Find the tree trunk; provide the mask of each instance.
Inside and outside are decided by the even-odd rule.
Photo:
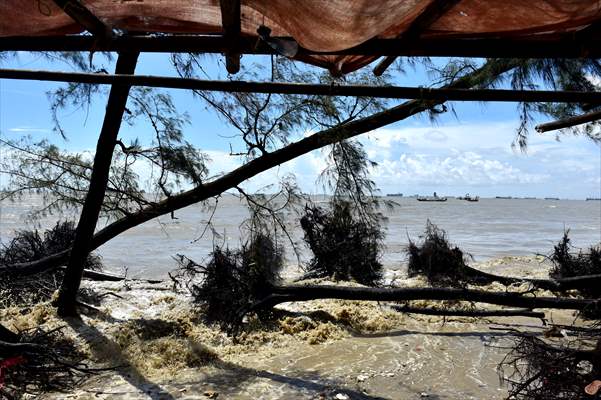
[[[359,287],[323,286],[309,285],[307,286],[276,286],[272,288],[272,294],[252,306],[251,310],[269,309],[280,303],[298,301],[304,301],[320,299],[338,299],[376,301],[438,300],[450,300],[469,301],[530,309],[541,308],[581,310],[599,309],[601,305],[601,300],[593,299],[585,299],[523,296],[517,293],[505,292],[490,292],[477,290],[446,288],[379,288]]]
[[[397,312],[428,315],[443,316],[470,317],[489,317],[494,316],[498,317],[521,316],[544,319],[545,315],[545,312],[537,312],[525,309],[513,309],[491,310],[464,310],[442,309],[425,308],[421,307],[397,306],[391,306]]]
[[[128,97],[130,86],[119,85],[112,87],[110,92],[103,124],[97,144],[90,184],[78,224],[69,260],[57,300],[58,312],[60,316],[76,316],[76,298],[81,282],[85,261],[93,247],[92,241],[107,186],[112,158]],[[119,54],[115,74],[134,74],[139,52],[124,52]]]

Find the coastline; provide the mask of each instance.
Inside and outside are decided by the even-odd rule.
[[[193,309],[186,294],[169,291],[169,284],[86,282],[85,287],[101,294],[108,292],[96,306],[101,313],[82,317],[82,321],[68,321],[64,333],[74,339],[100,368],[127,364],[131,366],[100,373],[71,394],[47,394],[43,398],[107,399],[116,397],[126,399],[205,399],[217,393],[220,399],[337,399],[380,399],[433,397],[504,398],[508,392],[500,383],[496,368],[507,351],[501,347],[511,344],[508,332],[489,328],[509,323],[514,328],[540,334],[545,328],[540,320],[529,318],[493,318],[443,317],[397,313],[384,304],[363,301],[323,300],[281,304],[281,314],[268,324],[253,320],[248,322],[250,329],[234,340],[215,327],[205,324]],[[12,329],[26,329],[38,324],[51,329],[65,324],[48,304],[41,304],[26,310],[14,308],[1,310],[1,317]],[[473,265],[487,271],[517,276],[544,277],[549,265],[540,257],[505,257]],[[394,271],[396,286],[425,286],[422,278],[404,278],[401,271]],[[550,311],[547,317],[570,324],[574,317],[570,311]],[[417,301],[413,305],[428,306],[435,302]],[[490,290],[505,290],[504,286],[492,284]],[[344,284],[319,280],[310,283]],[[540,291],[534,295],[548,295]]]

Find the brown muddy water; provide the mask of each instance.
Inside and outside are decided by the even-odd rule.
[[[284,304],[279,307],[287,312],[269,323],[248,322],[248,329],[235,340],[197,318],[186,293],[172,293],[166,284],[149,284],[130,282],[127,286],[120,283],[87,283],[94,291],[115,293],[122,297],[106,296],[99,306],[100,314],[83,316],[81,321],[68,321],[64,333],[78,342],[96,366],[125,366],[93,377],[72,393],[45,395],[44,399],[205,399],[210,398],[251,400],[255,399],[504,399],[508,389],[500,382],[497,367],[513,341],[509,328],[541,334],[546,330],[541,320],[522,318],[446,318],[395,313],[384,303],[337,300],[323,300]],[[16,329],[24,329],[39,324],[48,329],[65,324],[48,304],[42,304],[29,310],[7,309],[0,311],[0,318]],[[540,257],[508,257],[479,264],[478,268],[497,273],[504,270],[516,275],[545,276],[548,266]],[[569,312],[548,311],[547,318],[559,323],[571,323],[575,317]],[[423,279],[401,277],[401,286],[424,286]],[[505,290],[502,286],[491,285],[487,290]],[[433,305],[425,300],[413,305]],[[323,280],[311,283],[333,284]],[[550,295],[541,291],[532,295]]]
[[[120,283],[85,284],[102,293],[111,292],[123,297],[105,296],[99,306],[100,314],[86,316],[80,321],[68,321],[64,332],[83,347],[97,366],[125,366],[95,376],[72,393],[48,394],[47,399],[286,399],[501,399],[507,397],[507,388],[500,382],[497,367],[513,341],[510,328],[541,334],[545,328],[540,320],[523,318],[494,318],[489,319],[447,318],[402,314],[392,311],[387,304],[330,300],[283,304],[279,307],[288,312],[267,324],[249,320],[248,331],[235,340],[199,319],[186,293],[173,293],[166,284],[151,285],[131,282],[127,286]],[[474,266],[499,274],[518,276],[546,277],[549,265],[535,253],[548,253],[568,227],[575,245],[584,247],[601,241],[601,202],[483,199],[475,204],[452,199],[443,204],[425,204],[409,198],[397,198],[398,207],[387,212],[387,248],[383,259],[387,280],[402,286],[425,285],[420,279],[406,279],[404,250],[409,236],[416,239],[423,230],[428,218],[449,232],[450,240],[475,256]],[[130,276],[163,277],[175,266],[171,256],[179,252],[201,261],[215,244],[237,246],[240,240],[240,225],[249,214],[234,196],[222,196],[212,221],[221,237],[200,236],[212,212],[195,205],[176,213],[177,220],[165,218],[150,222],[127,232],[99,249],[109,270],[119,272],[127,266]],[[0,318],[12,329],[24,329],[40,324],[48,329],[65,324],[48,304],[42,304],[26,311],[13,308],[0,310]],[[4,242],[18,229],[28,226],[22,217],[41,202],[32,196],[17,204],[2,204],[0,208],[0,236]],[[560,323],[570,323],[575,319],[571,312],[547,311],[547,318]],[[294,257],[288,253],[287,279],[298,276],[301,272]],[[294,240],[300,242],[302,234],[292,214],[287,217]],[[57,218],[41,219],[42,227],[51,226]],[[301,262],[309,256],[301,247]],[[504,287],[492,285],[489,289],[503,291]],[[428,301],[413,305],[431,305]]]
[[[570,236],[574,245],[584,247],[601,242],[601,201],[521,199],[483,199],[474,203],[453,199],[443,203],[419,203],[415,198],[388,197],[398,204],[393,210],[384,209],[386,236],[386,248],[381,261],[390,272],[401,268],[406,259],[404,251],[410,238],[416,240],[423,232],[428,219],[447,232],[451,241],[473,256],[477,262],[505,256],[529,256],[540,253],[547,254],[560,239],[565,229],[570,229]],[[167,278],[167,273],[176,266],[172,257],[177,254],[184,254],[200,263],[215,245],[237,247],[240,243],[240,226],[248,216],[248,210],[236,196],[225,194],[219,200],[214,215],[211,207],[196,205],[177,211],[173,220],[167,215],[148,222],[126,232],[98,248],[108,269],[117,272],[127,269],[130,276]],[[41,205],[40,197],[29,196],[16,203],[0,203],[0,239],[5,242],[18,230],[30,225],[26,220],[27,213]],[[298,248],[301,263],[306,261],[310,255],[303,243],[297,214],[290,212],[284,216],[291,235]],[[288,272],[291,276],[299,273],[298,261],[286,240],[282,238],[287,248]],[[40,220],[42,227],[52,226],[59,217],[51,216]],[[204,230],[208,220],[213,222],[215,232],[220,236],[213,236],[211,230]],[[326,202],[324,197],[313,197],[317,204]]]

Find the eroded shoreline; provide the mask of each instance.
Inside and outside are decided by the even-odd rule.
[[[72,337],[97,366],[123,366],[97,375],[70,394],[47,394],[44,398],[205,399],[218,394],[220,399],[311,399],[348,398],[352,399],[441,398],[505,398],[507,389],[500,383],[497,368],[512,340],[511,332],[490,327],[509,327],[542,335],[545,328],[542,321],[530,318],[494,318],[440,317],[398,313],[381,303],[340,300],[318,300],[280,305],[280,315],[266,323],[253,320],[248,322],[248,329],[235,339],[224,334],[215,326],[205,324],[184,293],[172,293],[168,284],[116,283],[89,283],[85,286],[99,294],[109,293],[96,306],[101,312],[83,316],[81,321],[59,319],[50,305],[42,303],[27,310],[12,308],[0,311],[9,328],[21,330],[38,325],[50,329],[65,325],[64,334]],[[549,268],[540,257],[505,257],[476,265],[481,269],[506,275],[544,277]],[[572,323],[574,316],[570,311],[547,311],[547,317],[556,322]],[[406,279],[399,270],[394,282],[400,286],[422,286],[426,283],[419,278]],[[505,290],[504,286],[492,284],[488,290]],[[431,305],[435,302],[419,301],[417,305]]]

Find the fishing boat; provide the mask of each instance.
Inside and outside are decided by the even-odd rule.
[[[435,191],[433,194],[433,196],[418,196],[417,199],[418,201],[427,202],[445,202],[447,201],[447,197],[439,197]]]
[[[479,201],[479,196],[470,196],[469,193],[464,196],[460,197],[457,198],[460,200],[464,200],[470,202],[475,202]]]

